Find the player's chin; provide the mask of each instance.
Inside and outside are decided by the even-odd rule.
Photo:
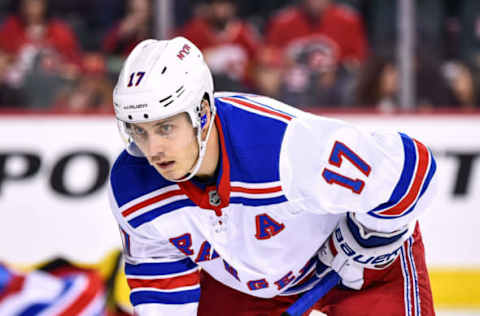
[[[187,174],[186,172],[175,170],[163,171],[165,170],[158,170],[157,168],[157,170],[162,176],[164,178],[169,181],[176,181],[185,177]]]

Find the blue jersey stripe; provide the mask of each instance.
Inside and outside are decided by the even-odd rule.
[[[184,304],[198,302],[200,297],[200,288],[190,290],[175,292],[146,291],[138,291],[131,293],[130,297],[131,303],[135,306],[141,304],[147,304],[151,303],[162,304]]]
[[[174,211],[183,207],[191,206],[195,206],[194,202],[188,199],[182,199],[162,206],[149,211],[138,216],[128,221],[128,222],[132,227],[136,228],[141,225],[145,223],[149,222],[162,215],[170,212]]]
[[[198,266],[190,259],[186,258],[178,261],[168,262],[143,263],[134,265],[133,264],[125,263],[125,275],[142,276],[148,275],[151,276],[166,275],[184,272],[192,269]]]
[[[419,200],[423,195],[428,187],[436,171],[436,162],[432,153],[429,150],[430,159],[431,159],[429,168],[428,172],[421,189],[419,196],[415,202],[407,211],[402,213],[402,214],[397,216],[387,215],[381,215],[370,212],[368,213],[371,215],[378,218],[385,218],[392,219],[404,216],[412,212],[415,208]]]
[[[420,195],[421,196],[423,195],[430,183],[433,176],[436,171],[436,162],[434,157],[430,150],[429,150],[431,161],[430,168],[421,190]]]
[[[407,230],[404,231],[391,237],[371,236],[368,238],[363,238],[360,233],[360,229],[357,225],[352,219],[350,212],[347,215],[347,224],[350,231],[355,239],[362,247],[367,248],[372,248],[387,245],[392,243],[396,241],[402,237],[407,231]]]
[[[286,197],[284,195],[272,198],[258,199],[253,199],[242,197],[231,197],[230,199],[230,203],[235,204],[241,204],[251,206],[259,206],[276,204],[285,202],[287,201]]]
[[[6,287],[10,281],[13,277],[12,273],[5,267],[4,266],[0,264],[0,291],[2,291],[4,287]]]
[[[37,303],[39,304],[34,304],[29,306],[26,308],[21,312],[16,315],[20,316],[33,316],[37,315],[41,312],[51,306],[50,305],[49,303]]]
[[[404,164],[401,176],[390,198],[387,202],[382,204],[370,211],[370,214],[377,212],[390,207],[398,203],[405,194],[406,194],[414,175],[414,171],[417,159],[416,148],[414,143],[412,139],[403,133],[399,133],[403,144],[405,156]]]
[[[147,212],[132,219],[127,222],[134,228],[151,221],[158,217],[162,215],[182,208],[182,207],[195,206],[194,202],[188,199],[185,199],[173,202]],[[284,195],[272,198],[255,199],[240,197],[230,197],[230,203],[236,204],[240,204],[252,206],[260,206],[272,204],[276,204],[281,203],[287,201],[286,197]]]

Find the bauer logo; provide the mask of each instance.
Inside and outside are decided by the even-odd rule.
[[[123,107],[124,110],[132,110],[144,108],[148,107],[148,104],[139,104],[135,105],[128,105]]]

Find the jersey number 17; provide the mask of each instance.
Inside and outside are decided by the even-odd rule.
[[[368,177],[372,168],[361,158],[352,150],[347,146],[341,142],[336,141],[331,152],[329,160],[329,164],[333,165],[337,167],[341,167],[342,163],[342,157],[345,157],[347,159],[358,169],[365,175]],[[330,184],[335,184],[340,185],[351,190],[353,193],[360,194],[364,188],[365,182],[360,179],[353,179],[349,177],[342,175],[327,168],[324,168],[322,175],[325,180]]]

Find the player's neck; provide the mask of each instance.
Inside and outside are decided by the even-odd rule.
[[[220,152],[217,128],[214,121],[213,124],[210,136],[207,142],[205,156],[199,169],[196,175],[199,178],[204,178],[202,179],[213,177],[217,168],[219,161],[219,156]]]

